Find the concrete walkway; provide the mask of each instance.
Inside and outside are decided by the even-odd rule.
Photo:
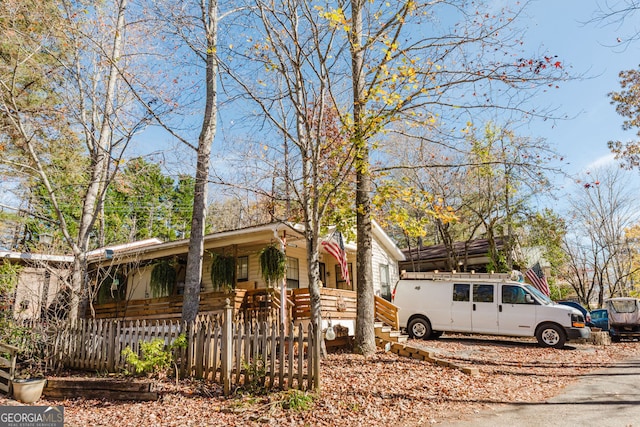
[[[577,382],[568,386],[562,394],[541,403],[506,404],[489,411],[482,412],[463,422],[442,425],[454,427],[492,427],[501,426],[546,427],[550,426],[611,427],[640,427],[640,359],[622,361],[612,367],[596,371],[585,375]]]

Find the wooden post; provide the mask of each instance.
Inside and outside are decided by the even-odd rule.
[[[311,350],[313,353],[313,387],[316,392],[320,391],[321,382],[320,381],[320,367],[321,345],[323,341],[322,332],[322,323],[320,314],[318,314],[315,320],[315,324],[312,323],[313,327],[313,334],[314,338],[313,346]]]
[[[287,293],[287,285],[286,266],[285,269],[285,274],[281,282],[280,297],[280,306],[281,304],[280,311],[280,319],[281,323],[286,325],[288,320],[286,315],[287,301],[286,295]],[[280,242],[281,242],[282,251],[285,255],[286,259],[286,229],[283,232],[283,237]]]
[[[222,367],[222,373],[221,371],[224,395],[227,396],[230,394],[231,386],[231,376],[233,357],[233,348],[232,344],[233,340],[232,331],[233,322],[232,307],[229,299],[225,299],[225,304],[222,331],[222,343],[221,347],[222,353],[222,359],[221,363]]]
[[[108,343],[105,347],[107,354],[106,368],[107,372],[115,372],[116,364],[116,357],[115,352],[119,350],[116,344],[116,321],[112,319],[113,320],[107,320],[107,327],[108,331],[107,336],[107,343]]]

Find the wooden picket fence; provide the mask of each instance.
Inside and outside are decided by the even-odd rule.
[[[295,328],[292,322],[287,328],[276,322],[254,322],[238,323],[233,321],[233,308],[228,303],[221,315],[200,315],[194,322],[186,323],[174,319],[162,320],[141,320],[83,319],[74,326],[60,330],[51,349],[51,356],[59,366],[84,370],[107,372],[120,372],[128,368],[122,352],[127,346],[140,355],[140,342],[162,339],[168,347],[180,334],[185,334],[188,344],[186,348],[174,350],[174,358],[181,376],[206,379],[222,383],[226,394],[239,387],[245,386],[275,388],[320,389],[320,347],[321,331],[316,327],[320,322],[310,322],[306,330],[301,326]]]

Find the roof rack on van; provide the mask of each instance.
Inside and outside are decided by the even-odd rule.
[[[473,272],[469,273],[458,273],[454,271],[450,272],[441,272],[437,271],[431,272],[408,272],[403,270],[400,274],[400,279],[416,279],[431,280],[460,279],[464,278],[469,279],[499,279],[510,280],[510,273],[477,273]]]

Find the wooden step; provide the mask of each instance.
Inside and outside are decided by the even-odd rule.
[[[384,347],[386,351],[389,351],[403,357],[407,357],[422,361],[433,363],[439,366],[457,369],[471,376],[475,376],[479,375],[479,369],[474,367],[459,365],[457,363],[446,361],[435,356],[433,352],[426,350],[417,348],[400,343],[391,343],[382,339],[378,339],[377,342],[380,347]]]
[[[399,332],[401,331],[393,330],[390,326],[382,326],[376,328],[375,333],[376,337],[388,342],[405,342],[408,340],[408,336]]]

